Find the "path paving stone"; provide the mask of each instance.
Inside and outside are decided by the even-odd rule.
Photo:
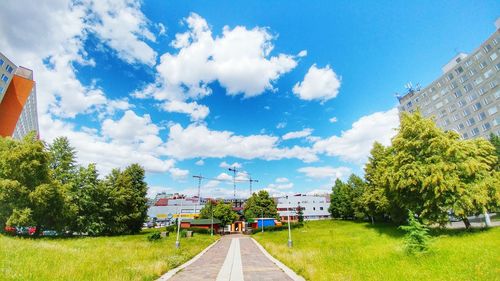
[[[223,237],[211,248],[196,261],[173,276],[170,280],[179,281],[190,280],[194,281],[207,280],[216,280],[218,274],[223,264],[227,254],[229,247],[231,243],[231,239],[226,239]]]
[[[241,265],[244,279],[237,277],[238,280],[230,280],[233,281],[287,281],[293,280],[269,259],[264,255],[251,239],[250,237],[242,235],[228,235],[223,237],[211,248],[197,260],[176,274],[169,280],[180,281],[216,280],[225,274],[219,274],[224,263],[232,262],[225,259],[232,259],[235,255],[233,254],[227,255],[233,238],[238,239],[241,256]],[[233,268],[230,270],[242,270]]]

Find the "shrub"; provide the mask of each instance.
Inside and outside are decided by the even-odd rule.
[[[191,227],[189,228],[185,228],[185,230],[189,231],[193,231],[193,233],[206,234],[210,234],[210,229],[201,228],[197,227]]]
[[[160,240],[161,238],[161,233],[159,231],[155,231],[148,235],[148,241],[152,241],[151,242]]]
[[[405,240],[405,247],[407,252],[411,254],[418,252],[424,252],[428,250],[428,245],[430,238],[428,233],[428,229],[417,220],[414,215],[411,211],[409,211],[408,220],[409,224],[406,226],[400,226],[400,228],[406,231]]]
[[[183,238],[187,237],[187,230],[184,229],[180,231],[180,237]]]
[[[270,226],[264,227],[264,232],[270,232],[277,231],[288,230],[288,224],[284,223],[283,225],[279,226]],[[291,223],[290,226],[291,229],[300,228],[304,226],[304,224],[302,223]],[[252,229],[252,234],[254,234],[262,231],[261,227],[256,229]]]

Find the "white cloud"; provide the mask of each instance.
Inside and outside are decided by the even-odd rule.
[[[178,124],[176,124],[170,127],[170,132],[166,147],[167,154],[178,159],[184,159],[202,157],[206,158],[210,157],[219,158],[223,158],[228,156],[246,159],[255,159],[274,160],[296,158],[306,162],[316,161],[317,157],[310,148],[297,146],[281,148],[278,147],[278,137],[266,135],[257,135],[241,136],[229,131],[215,131],[209,130],[206,126],[199,124],[192,124],[185,128]]]
[[[270,54],[274,47],[271,41],[276,38],[270,34],[267,29],[256,27],[251,29],[241,26],[232,27],[224,26],[221,36],[214,37],[206,20],[193,12],[184,22],[188,28],[188,32],[176,34],[170,45],[179,50],[177,53],[166,53],[161,56],[160,61],[156,68],[157,74],[155,82],[134,93],[135,97],[145,98],[150,97],[163,101],[186,101],[192,99],[197,99],[211,94],[212,92],[208,85],[216,81],[226,89],[228,95],[235,95],[242,94],[246,97],[258,96],[267,90],[274,90],[273,83],[282,75],[293,69],[297,64],[295,56],[283,54],[272,56]]]
[[[197,161],[196,160],[195,165],[199,166],[203,166],[205,163],[203,159],[201,159]]]
[[[333,117],[329,119],[329,122],[332,123],[336,123],[338,121],[337,117]]]
[[[266,188],[269,190],[287,190],[293,188],[294,184],[291,182],[290,182],[288,178],[280,177],[281,178],[276,178],[275,183],[273,183],[269,184]]]
[[[281,122],[277,124],[276,127],[278,129],[282,129],[286,127],[287,123],[285,122]]]
[[[282,139],[285,140],[300,138],[303,138],[308,136],[312,133],[313,129],[309,128],[305,128],[304,130],[298,131],[290,132],[282,136]]]
[[[305,76],[303,81],[296,84],[293,88],[293,93],[303,100],[317,100],[326,101],[336,97],[338,93],[341,83],[340,79],[335,72],[331,69],[329,65],[324,68],[317,68],[314,63],[309,69]]]
[[[275,180],[277,183],[285,183],[289,182],[289,179],[285,177],[280,177]]]
[[[87,22],[89,29],[93,31],[103,42],[116,51],[118,56],[127,62],[132,63],[137,62],[146,64],[152,66],[156,63],[156,52],[148,45],[144,41],[144,39],[154,42],[156,39],[152,32],[148,28],[149,22],[140,9],[141,1],[137,0],[84,0],[84,5],[88,8],[89,14]]]
[[[185,170],[178,168],[171,168],[169,171],[172,177],[177,180],[184,179],[186,178],[189,173],[189,170]]]
[[[220,163],[219,167],[224,168],[234,168],[238,169],[242,168],[242,165],[240,163],[236,162],[235,162],[232,164],[228,164],[228,163],[224,161]]]
[[[173,100],[175,101],[167,101],[162,104],[161,108],[168,112],[172,112],[183,113],[190,115],[192,121],[202,120],[207,117],[209,113],[209,109],[207,106],[201,105],[196,102],[191,102],[187,103],[182,101]]]
[[[307,56],[308,53],[307,50],[303,50],[299,52],[297,56],[299,57],[303,57]]]
[[[370,115],[364,116],[352,124],[352,128],[341,133],[341,136],[334,136],[317,141],[313,146],[314,150],[319,153],[325,153],[330,156],[339,156],[342,160],[358,163],[363,163],[366,161],[373,144],[376,141],[386,145],[390,144],[390,140],[396,133],[396,129],[399,125],[399,117],[397,107],[384,112],[377,112]]]
[[[335,180],[335,179],[339,178],[343,178],[347,176],[351,173],[351,169],[347,167],[339,167],[335,168],[330,166],[314,167],[308,166],[310,167],[303,167],[298,169],[297,171],[301,173],[303,173],[308,177],[314,179],[322,179],[326,178]]]

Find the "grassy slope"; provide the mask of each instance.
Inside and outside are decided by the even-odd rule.
[[[147,241],[147,233],[144,234],[112,237],[84,238],[58,239],[40,239],[36,240],[0,236],[0,280],[154,280],[163,273],[185,262],[218,238],[207,235],[196,235],[192,238],[185,238],[181,240],[181,250],[175,250],[175,234],[154,243]]]
[[[270,253],[309,280],[468,280],[500,280],[500,228],[468,233],[461,230],[435,232],[430,252],[415,256],[408,256],[404,251],[402,238],[403,233],[393,226],[384,225],[373,227],[366,223],[360,223],[328,220],[324,221],[308,222],[304,228],[293,230],[292,235],[294,246],[291,250],[287,248],[287,231],[259,234],[253,235]]]

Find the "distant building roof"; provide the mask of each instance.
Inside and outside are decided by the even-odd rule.
[[[184,219],[186,220],[182,220],[182,222],[188,222],[192,225],[207,225],[212,224],[212,219]],[[219,224],[222,222],[218,219],[213,218],[213,224]]]
[[[158,206],[168,206],[168,199],[166,198],[162,198],[158,200],[157,200],[155,204],[153,205]]]

